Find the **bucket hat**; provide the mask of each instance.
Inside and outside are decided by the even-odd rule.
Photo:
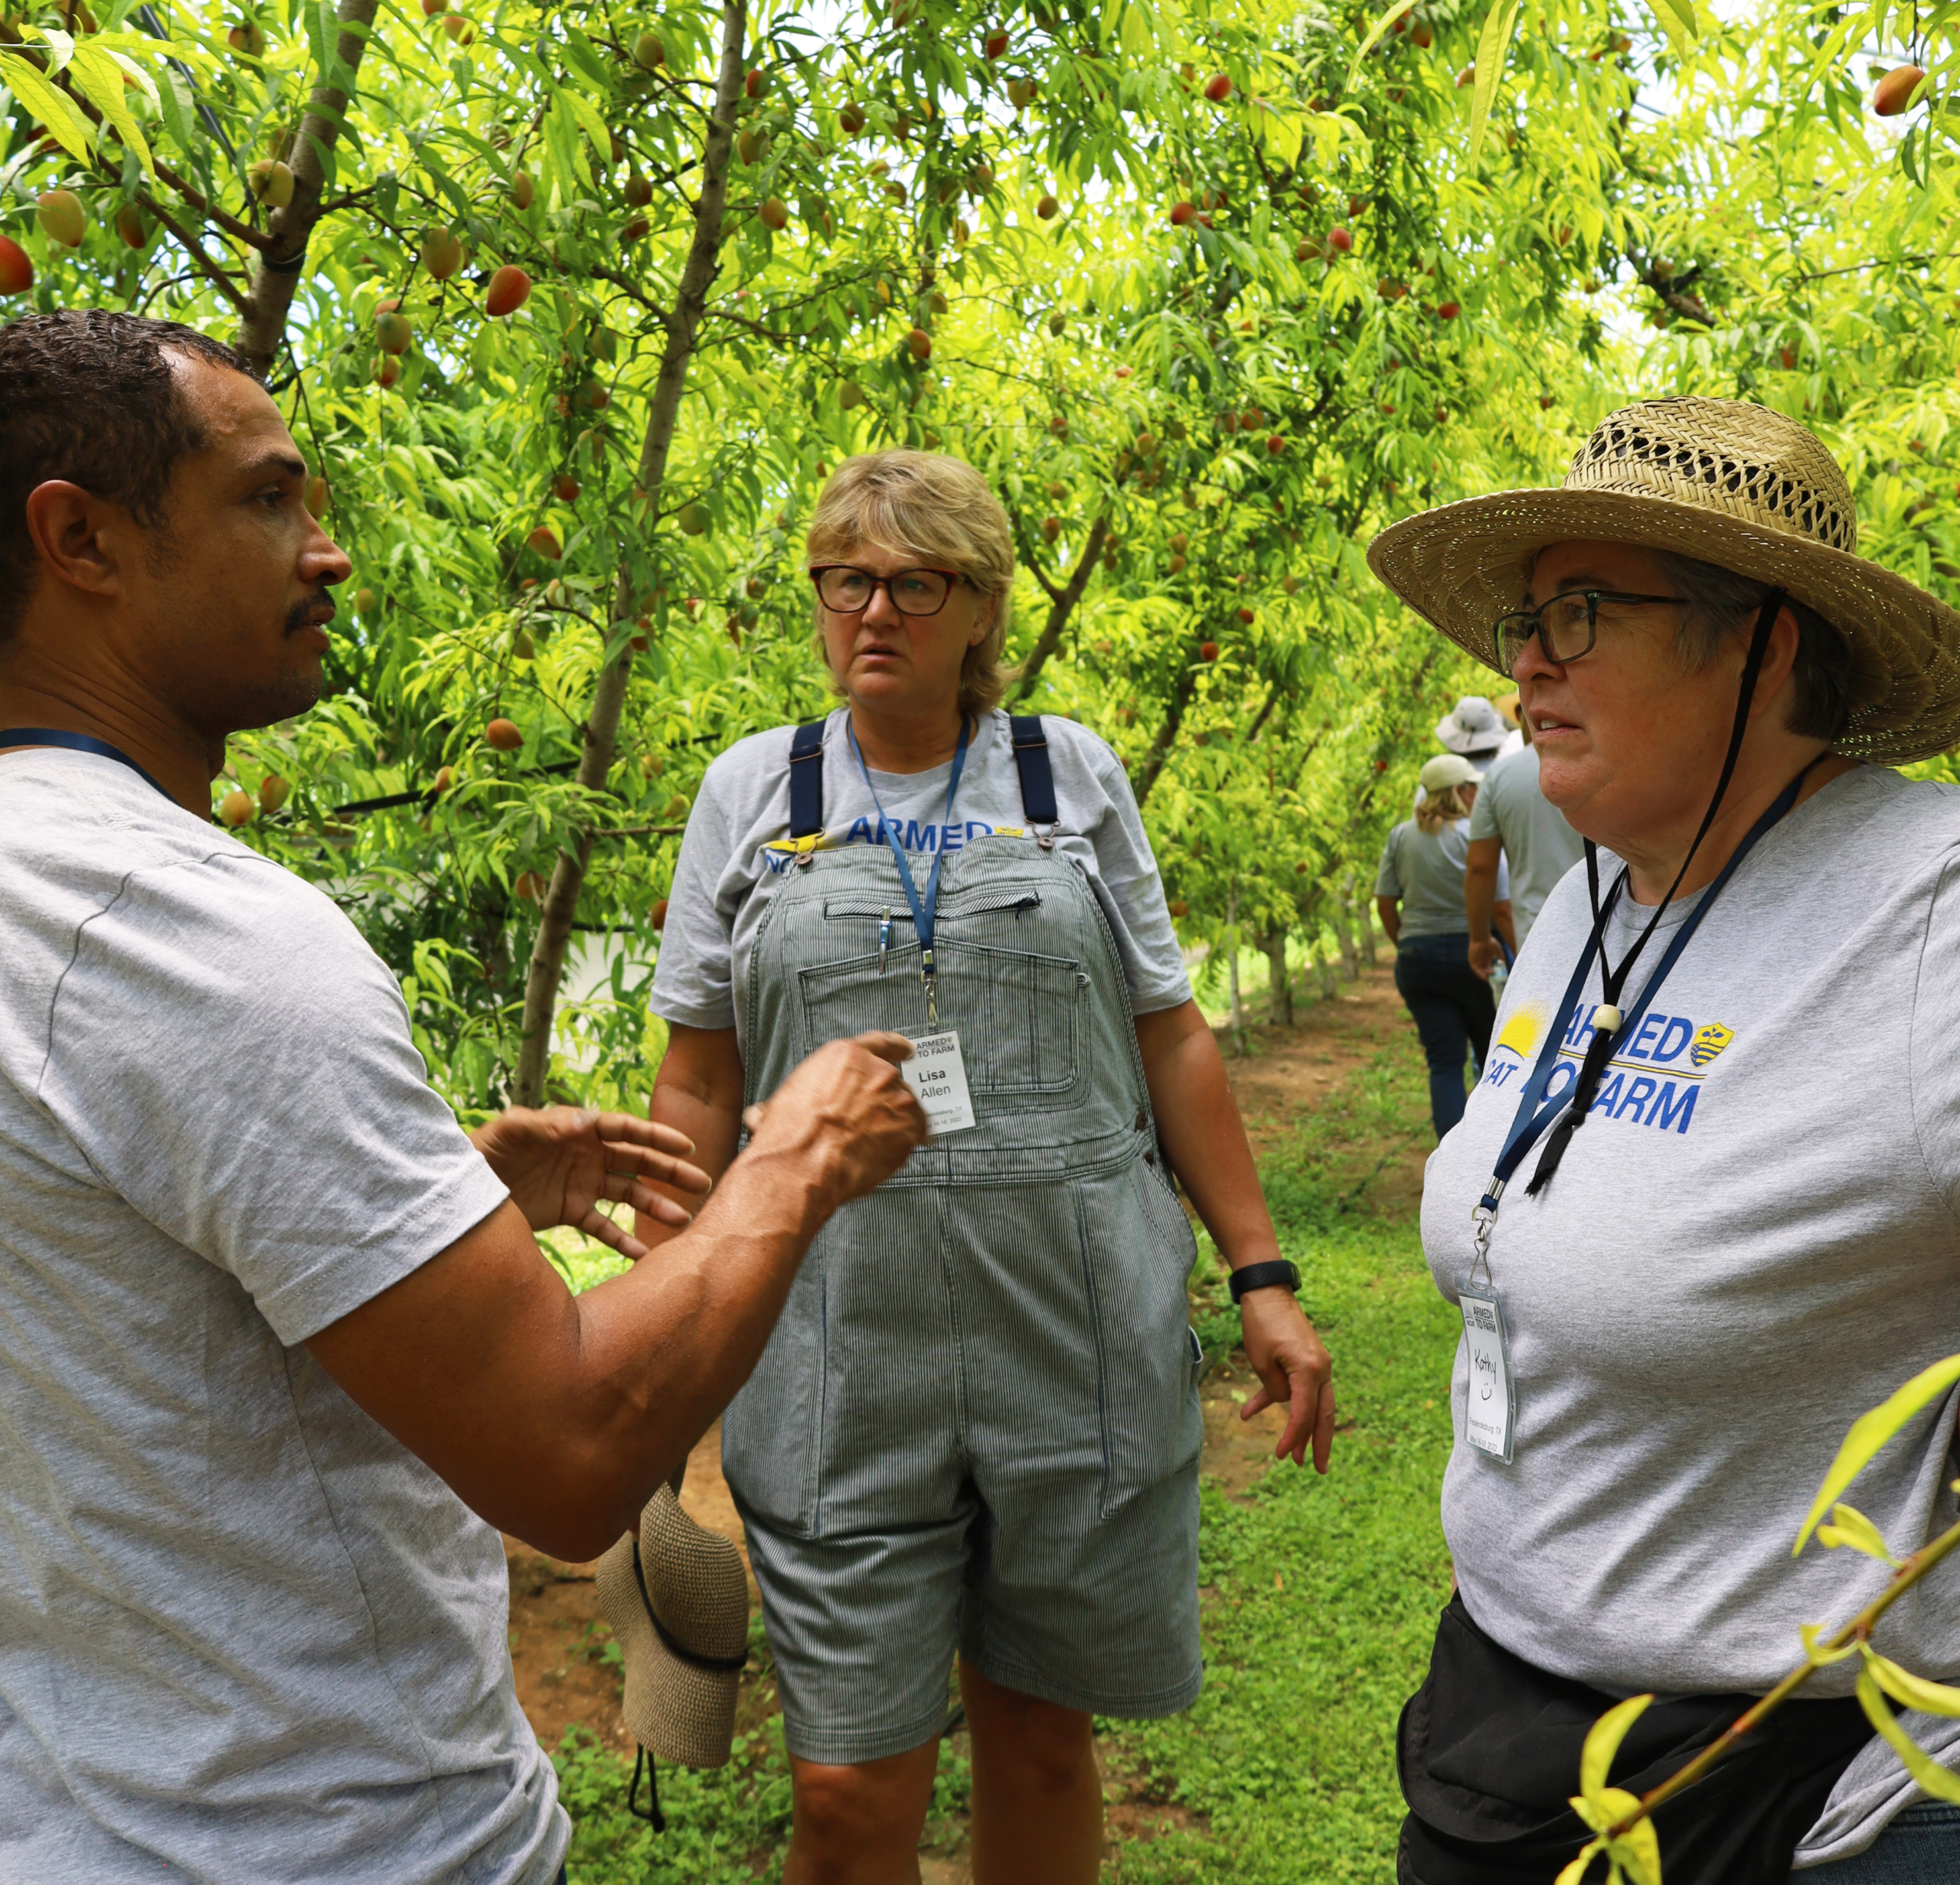
[[[1851,711],[1835,751],[1888,765],[1929,757],[1960,740],[1960,613],[1917,586],[1856,554],[1858,524],[1849,484],[1824,445],[1803,425],[1762,406],[1726,400],[1684,397],[1638,403],[1610,413],[1579,449],[1560,488],[1511,491],[1459,501],[1401,521],[1377,536],[1368,550],[1370,566],[1391,590],[1468,654],[1503,672],[1494,639],[1498,617],[1527,601],[1529,562],[1537,550],[1559,541],[1599,539],[1684,554],[1776,587],[1822,616],[1845,641],[1852,662]]]
[[[749,1612],[746,1579],[740,1553],[733,1541],[701,1527],[680,1506],[675,1484],[664,1485],[643,1508],[637,1531],[623,1536],[598,1563],[596,1585],[601,1606],[621,1650],[624,1672],[623,1718],[640,1746],[654,1758],[690,1767],[720,1766],[730,1756],[740,1673],[746,1658]]]
[[[1436,725],[1435,737],[1452,753],[1482,755],[1494,753],[1504,739],[1508,727],[1488,699],[1475,695],[1465,697]]]
[[[1436,795],[1465,784],[1478,782],[1482,776],[1468,759],[1455,753],[1447,753],[1431,757],[1422,767],[1418,780],[1425,794]]]

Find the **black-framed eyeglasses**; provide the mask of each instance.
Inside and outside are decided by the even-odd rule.
[[[1512,669],[1535,634],[1546,660],[1562,664],[1577,659],[1592,650],[1602,624],[1609,633],[1640,626],[1646,611],[1659,606],[1687,606],[1688,598],[1648,596],[1589,590],[1561,593],[1537,607],[1513,611],[1498,618],[1494,632],[1500,658],[1506,671]]]
[[[851,566],[835,565],[813,569],[810,573],[818,597],[827,607],[839,613],[858,613],[869,607],[878,587],[884,586],[893,608],[902,615],[913,618],[933,616],[942,609],[954,585],[965,579],[956,572],[925,567],[903,570],[886,577]]]

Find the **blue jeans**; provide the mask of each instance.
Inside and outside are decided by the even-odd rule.
[[[1865,1852],[1792,1874],[1794,1885],[1950,1885],[1960,1877],[1960,1807],[1943,1802],[1922,1801],[1902,1811]]]
[[[1479,1065],[1487,1058],[1495,1008],[1490,987],[1468,966],[1467,933],[1451,936],[1409,938],[1399,943],[1395,969],[1396,985],[1415,1021],[1428,1063],[1432,1122],[1439,1140],[1458,1122],[1465,1109],[1465,1063],[1473,1047]]]

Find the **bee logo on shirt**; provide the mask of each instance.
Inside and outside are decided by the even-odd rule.
[[[1720,1023],[1712,1023],[1702,1026],[1694,1034],[1690,1051],[1690,1061],[1697,1069],[1704,1069],[1720,1054],[1734,1037],[1734,1030]]]

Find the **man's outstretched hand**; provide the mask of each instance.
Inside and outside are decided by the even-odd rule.
[[[706,1194],[711,1183],[707,1174],[686,1160],[695,1150],[691,1140],[671,1128],[629,1116],[557,1105],[541,1110],[511,1108],[469,1135],[534,1232],[560,1225],[571,1227],[637,1261],[648,1248],[598,1207],[602,1201],[626,1204],[664,1223],[683,1227],[692,1220],[688,1210],[652,1188],[654,1179],[687,1193]]]

